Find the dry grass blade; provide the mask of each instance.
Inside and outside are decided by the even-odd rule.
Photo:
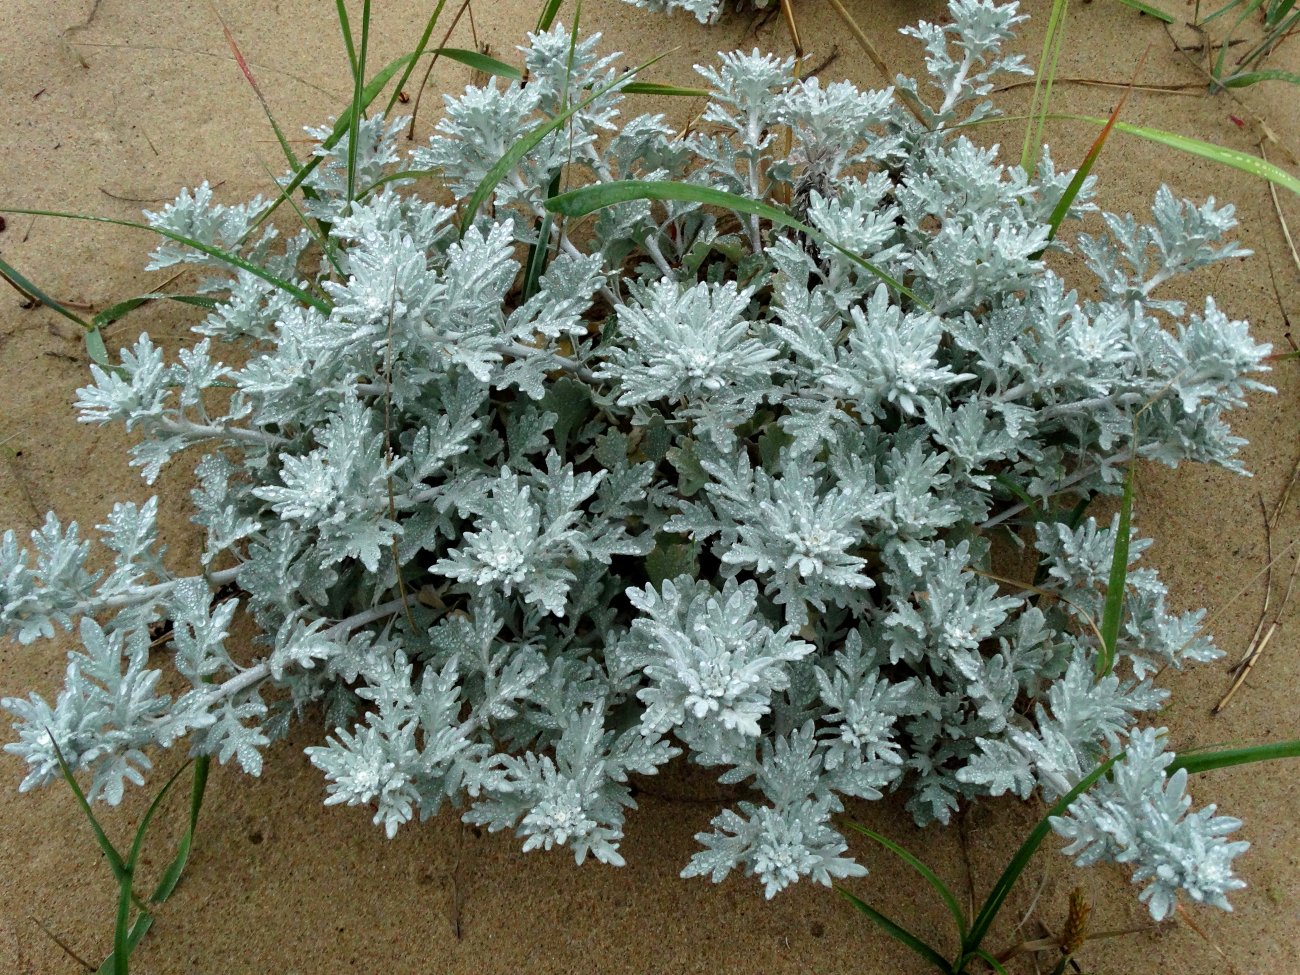
[[[1291,257],[1296,269],[1300,273],[1300,254],[1297,250],[1296,244],[1292,236],[1278,197],[1276,187],[1273,183],[1268,183],[1271,199]],[[1260,155],[1265,161],[1269,162],[1265,146],[1265,140],[1261,139],[1258,144]]]
[[[1265,596],[1256,630],[1241,659],[1233,669],[1234,677],[1228,689],[1212,709],[1212,715],[1221,713],[1244,684],[1281,625],[1281,618],[1293,596],[1300,568],[1300,555],[1294,556],[1285,589],[1275,611],[1270,614],[1274,586],[1272,568],[1277,559],[1273,552],[1273,533],[1300,477],[1300,459],[1297,459],[1287,483],[1271,514],[1265,517],[1264,526],[1268,564],[1265,570]]]
[[[840,0],[828,0],[866,55],[887,83],[894,84],[895,76],[880,54],[874,44],[860,27]],[[919,121],[925,124],[925,117],[912,95],[896,89],[896,95],[907,110]]]
[[[411,118],[407,132],[407,141],[413,141],[415,137],[415,127],[423,94],[433,70],[439,58],[439,50],[446,47],[455,29],[466,10],[470,6],[471,0],[463,0],[441,41],[434,53],[417,89],[412,107]],[[399,84],[399,93],[401,89]]]
[[[33,915],[28,914],[28,918],[41,929],[44,934],[70,958],[76,962],[86,971],[93,972],[97,969],[77,953],[55,932],[44,922]]]

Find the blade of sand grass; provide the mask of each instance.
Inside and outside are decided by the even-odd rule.
[[[1035,78],[1029,113],[1031,121],[1027,124],[1022,149],[1021,168],[1032,177],[1035,171],[1053,85],[1056,77],[1058,60],[1064,37],[1068,8],[1068,0],[1053,0],[1039,62],[1040,69]]]
[[[446,0],[440,0],[427,22],[412,54],[411,60],[407,64],[384,110],[385,116],[390,116],[395,106],[400,99],[404,87],[419,60],[423,57],[435,26],[446,4]]]
[[[1097,662],[1097,677],[1103,677],[1111,672],[1116,655],[1119,630],[1123,617],[1129,560],[1131,519],[1133,499],[1135,468],[1131,464],[1124,481],[1124,487],[1105,598],[1101,626],[1102,641]]]
[[[1255,155],[1168,131],[1117,121],[1113,129],[1195,156],[1242,171],[1275,184],[1300,196],[1300,179],[1278,166]],[[1049,113],[1046,118],[1056,121],[1080,121],[1105,127],[1110,120],[1087,115],[1059,113]],[[1029,117],[1021,115],[984,119],[954,127],[978,126],[1002,122],[1025,121]]]
[[[1173,24],[1175,20],[1174,16],[1167,13],[1140,0],[1118,0],[1118,2],[1139,12],[1155,18],[1165,23]]]
[[[278,208],[284,197],[294,192],[322,161],[323,155],[315,155],[304,162],[299,170],[284,187],[284,193],[267,207],[251,225],[241,243],[254,233]],[[414,53],[396,58],[379,71],[362,89],[361,106],[364,112],[398,71],[413,60]],[[320,145],[325,150],[333,148],[343,136],[351,131],[355,108],[354,102],[337,121],[330,134]]]
[[[468,229],[481,207],[504,177],[521,159],[544,139],[556,131],[579,110],[623,84],[625,78],[636,74],[665,57],[668,52],[664,52],[643,63],[621,77],[595,90],[581,102],[572,105],[532,132],[516,141],[486,174],[464,205],[460,228],[462,236]],[[547,208],[552,209],[550,204],[562,197],[547,201]]]
[[[137,222],[99,216],[57,211],[11,208],[2,208],[0,213],[7,213],[50,217],[115,225],[148,231],[157,234],[248,272],[327,315],[331,307],[325,300],[306,291],[235,254],[166,229]]]

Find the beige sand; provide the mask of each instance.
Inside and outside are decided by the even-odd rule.
[[[321,778],[300,753],[310,736],[302,734],[272,750],[260,781],[225,768],[215,772],[190,870],[133,961],[143,973],[382,972],[386,973],[735,972],[920,972],[918,962],[822,888],[806,885],[767,904],[755,883],[737,879],[719,886],[676,878],[717,805],[709,780],[687,774],[657,782],[629,824],[625,868],[575,867],[568,852],[524,855],[511,837],[476,835],[448,814],[387,841],[361,811],[323,808]],[[0,11],[0,202],[129,218],[206,177],[231,201],[269,188],[262,161],[276,168],[276,148],[208,4],[122,0],[9,0]],[[92,525],[114,500],[150,494],[123,460],[124,435],[76,425],[69,402],[88,372],[76,329],[46,309],[24,310],[17,295],[0,286],[0,525],[27,530],[47,508]],[[1236,897],[1234,915],[1194,908],[1189,915],[1207,940],[1182,923],[1089,946],[1080,957],[1085,970],[1133,975],[1300,972],[1300,870],[1296,765],[1217,772],[1195,783],[1197,795],[1244,819],[1253,850],[1239,862],[1251,888]],[[1204,469],[1142,470],[1138,518],[1179,607],[1222,608],[1264,563],[1259,497],[1276,499],[1296,458],[1300,376],[1291,362],[1275,373],[1279,396],[1262,396],[1236,422],[1253,480]],[[96,963],[108,949],[114,895],[108,871],[66,789],[16,796],[20,763],[7,755],[0,764],[0,972],[76,972],[77,967],[39,926]],[[1212,193],[1237,203],[1254,259],[1213,270],[1180,288],[1187,298],[1212,290],[1233,315],[1252,319],[1258,337],[1284,348],[1284,311],[1300,321],[1300,287],[1264,182],[1117,136],[1098,165],[1108,209],[1142,211],[1161,179],[1194,198]],[[321,0],[257,0],[221,6],[273,107],[289,132],[338,111],[348,90],[332,5]],[[140,233],[95,225],[10,216],[0,251],[58,298],[99,308],[159,283],[141,270],[150,241]],[[1166,715],[1177,746],[1296,737],[1300,665],[1292,613],[1249,683],[1221,717],[1208,711],[1228,683],[1223,665],[1169,678],[1176,700]],[[984,892],[1036,814],[1016,803],[987,803],[966,817],[968,866],[956,831],[916,831],[896,803],[881,803],[852,813],[923,854],[957,889]],[[746,16],[707,32],[686,18],[661,19],[608,0],[587,0],[583,16],[634,62],[672,46],[653,78],[690,83],[690,66],[721,48],[786,44],[779,18],[757,30]],[[1197,81],[1156,24],[1110,2],[1076,5],[1059,74],[1126,81],[1147,44],[1154,44],[1142,80],[1167,84]],[[1135,93],[1125,117],[1254,151],[1259,112],[1283,142],[1300,144],[1300,99],[1292,87],[1245,92],[1246,108],[1226,98]],[[1146,915],[1118,869],[1078,871],[1049,851],[1030,870],[993,942],[1001,947],[1041,883],[1041,897],[1020,938],[1059,924],[1072,885],[1090,892],[1096,929],[1143,925]],[[877,850],[862,850],[873,876],[853,885],[883,909],[944,941],[944,919],[923,884]],[[821,57],[840,48],[825,76],[880,83],[824,2],[797,2],[807,47]],[[849,0],[895,67],[914,70],[918,51],[891,29],[942,8],[933,0]],[[54,690],[63,673],[63,647],[0,645],[0,694]],[[506,59],[535,15],[535,0],[477,0],[478,34]],[[375,58],[389,59],[411,45],[431,3],[388,0],[377,7]],[[183,515],[187,474],[179,467],[161,483],[172,564],[182,566],[196,547]],[[1231,656],[1241,652],[1260,610],[1259,585],[1218,615],[1213,629]],[[127,345],[140,328],[169,344],[184,340],[187,316],[156,307],[116,327],[109,346]],[[1112,89],[1062,85],[1059,107],[1104,115],[1119,93]],[[1056,124],[1049,134],[1063,165],[1079,160],[1095,130]],[[161,818],[147,869],[157,869],[178,833],[180,802]],[[147,797],[138,793],[107,821],[121,831],[137,820]],[[446,64],[434,76],[445,91],[469,81],[468,69]],[[1279,545],[1297,535],[1295,504],[1276,535]],[[1021,129],[1012,125],[983,131],[1018,147]],[[1041,45],[1041,17],[1022,42],[1033,58]],[[1024,106],[1024,90],[1001,96],[1013,110]],[[1300,205],[1284,201],[1293,226],[1300,227]],[[684,104],[654,105],[682,120]]]

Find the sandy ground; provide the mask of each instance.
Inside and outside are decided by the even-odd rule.
[[[227,768],[215,770],[188,874],[133,960],[140,973],[384,972],[389,973],[626,972],[920,972],[919,963],[822,888],[806,885],[769,903],[752,881],[678,880],[699,831],[718,808],[707,780],[686,775],[657,782],[629,823],[625,868],[575,867],[568,852],[522,854],[512,837],[477,835],[449,814],[388,840],[357,810],[324,809],[322,780],[301,754],[307,735],[274,747],[259,781]],[[208,4],[122,0],[7,0],[0,12],[0,205],[77,211],[127,219],[207,177],[231,202],[265,190],[278,152]],[[1218,639],[1234,658],[1246,644],[1261,608],[1258,583],[1235,600],[1266,560],[1259,501],[1278,498],[1297,456],[1300,374],[1291,362],[1273,376],[1280,394],[1260,397],[1236,421],[1252,480],[1209,469],[1142,470],[1138,519],[1179,608],[1209,606]],[[69,402],[88,374],[80,338],[68,322],[0,287],[0,525],[27,532],[46,509],[94,525],[115,499],[145,499],[149,492],[124,462],[125,435],[77,426]],[[1235,914],[1193,908],[1188,922],[1089,945],[1079,958],[1085,970],[1129,975],[1300,972],[1300,831],[1294,766],[1214,772],[1195,783],[1196,795],[1243,819],[1252,850],[1239,863],[1251,887],[1234,898]],[[58,788],[18,797],[19,761],[5,755],[0,771],[0,973],[74,973],[79,967],[41,927],[96,963],[109,947],[114,888],[71,795]],[[1185,195],[1235,201],[1254,259],[1217,268],[1180,287],[1188,299],[1212,291],[1232,315],[1252,320],[1257,337],[1285,349],[1286,314],[1300,322],[1300,285],[1265,183],[1128,138],[1113,138],[1098,167],[1107,209],[1143,211],[1162,179]],[[332,5],[321,0],[254,0],[222,10],[286,131],[323,120],[345,103],[348,83]],[[0,252],[58,298],[99,309],[159,283],[143,272],[148,236],[102,225],[8,216]],[[1298,737],[1296,623],[1292,613],[1248,684],[1222,716],[1208,712],[1228,683],[1223,665],[1175,676],[1168,720],[1177,746]],[[854,815],[923,854],[956,889],[984,893],[1037,813],[1014,803],[988,803],[964,817],[962,830],[918,832],[894,802],[853,810]],[[671,47],[653,78],[690,84],[690,66],[722,48],[786,45],[782,24],[737,17],[708,32],[687,18],[661,19],[608,0],[587,0],[583,18],[634,62]],[[1142,82],[1180,85],[1198,80],[1155,23],[1107,1],[1075,6],[1059,76],[1125,81],[1150,44]],[[1255,152],[1261,116],[1283,144],[1300,145],[1300,102],[1295,89],[1277,85],[1241,97],[1135,92],[1125,117]],[[1141,926],[1145,915],[1119,869],[1078,871],[1049,851],[1030,869],[992,943],[998,947],[1057,926],[1074,884],[1090,893],[1096,930]],[[943,942],[945,918],[921,882],[875,850],[862,850],[873,874],[854,886],[883,909]],[[806,46],[819,57],[840,52],[824,75],[880,83],[824,2],[797,3]],[[913,71],[918,50],[892,29],[941,8],[933,0],[848,0],[895,67]],[[0,695],[53,690],[62,676],[64,645],[0,646]],[[478,37],[505,59],[537,14],[534,0],[477,0]],[[374,58],[389,59],[412,45],[430,4],[388,0],[377,6]],[[162,480],[170,560],[183,566],[196,547],[185,517],[183,464]],[[108,343],[117,349],[143,328],[165,343],[184,340],[188,316],[160,306],[118,325]],[[1119,93],[1115,89],[1061,84],[1059,108],[1105,115]],[[1062,165],[1081,158],[1095,130],[1059,124],[1048,133]],[[182,814],[179,801],[161,817],[147,871],[169,857]],[[147,797],[138,793],[107,821],[119,836],[139,817]],[[460,90],[470,71],[452,63],[434,73],[441,90]],[[1278,547],[1298,534],[1294,504],[1274,537]],[[1020,127],[984,130],[1018,147]],[[1024,106],[1024,89],[999,95],[1012,112]],[[1036,58],[1042,17],[1021,43]],[[684,118],[687,105],[634,105]],[[1011,931],[1038,891],[1040,895],[1019,936]],[[1283,201],[1293,226],[1300,227],[1298,200]],[[1297,168],[1275,144],[1269,157]],[[454,43],[471,45],[466,23]]]

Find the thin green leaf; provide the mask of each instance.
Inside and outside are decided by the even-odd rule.
[[[200,252],[246,271],[327,315],[330,310],[329,303],[272,274],[263,268],[236,255],[169,230],[137,222],[99,216],[56,211],[21,209],[2,209],[0,212],[51,217],[109,224],[149,231],[192,248]],[[307,171],[304,165],[302,172]]]
[[[834,249],[923,308],[929,307],[905,286],[882,270],[781,209],[743,196],[699,185],[666,181],[646,181],[629,180],[590,186],[564,193],[545,202],[546,208],[570,216],[582,216],[595,210],[636,199],[687,201],[716,206],[766,219],[775,224],[799,231],[811,238]]]
[[[988,931],[1010,892],[1051,829],[1050,819],[1062,815],[1074,801],[1110,770],[1113,765],[1124,756],[1122,752],[1102,763],[1053,805],[1022,844],[987,897],[964,940],[962,965],[955,966],[959,972],[964,966],[964,962],[977,954]]]
[[[1139,0],[1118,0],[1121,4],[1153,17],[1165,23],[1170,24],[1175,22],[1174,16]]]
[[[214,310],[219,304],[215,299],[200,295],[173,294],[153,292],[121,301],[96,314],[92,320],[94,330],[102,329],[118,321],[134,310],[148,303],[159,300],[168,300],[208,310]]]
[[[363,110],[369,106],[398,71],[413,60],[416,55],[412,53],[396,58],[377,73],[363,89],[361,102]],[[321,148],[327,150],[336,145],[342,137],[350,131],[354,112],[353,105],[349,106],[335,123],[330,135],[322,142]],[[293,193],[322,161],[323,156],[314,155],[307,160],[284,188],[284,196]],[[280,204],[282,198],[271,203],[258,217],[250,227],[245,239],[260,227],[274,212]]]
[[[541,11],[536,27],[536,32],[540,32],[549,31],[564,0],[547,0]]]
[[[178,769],[166,782],[152,800],[136,831],[130,851],[126,861],[127,869],[133,872],[137,864],[150,823],[174,784],[187,766],[188,762]]]
[[[1049,218],[1049,239],[1053,239],[1074,201],[1077,197],[1102,150],[1107,139],[1117,123],[1120,115],[1132,91],[1146,59],[1145,51],[1135,70],[1129,85],[1124,91],[1097,137],[1089,149],[1082,163],[1074,174]]]
[[[1124,122],[1115,122],[1115,129],[1207,160],[1231,167],[1269,181],[1300,196],[1300,179],[1258,156],[1184,136],[1180,134]],[[1081,121],[1104,126],[1109,120],[1092,116],[1058,113],[1050,113],[1048,119],[1060,121]],[[1025,120],[1026,116],[1000,116],[995,118],[983,119],[968,124],[979,125]]]
[[[355,56],[352,108],[350,120],[347,165],[347,190],[345,210],[350,208],[355,198],[356,178],[356,165],[360,127],[367,106],[362,104],[369,39],[369,33],[371,18],[371,0],[364,0],[363,7],[360,44]],[[339,0],[340,8],[343,4],[343,0]]]
[[[1038,154],[1042,144],[1043,130],[1064,36],[1069,0],[1053,0],[1045,35],[1029,111],[1030,121],[1027,125],[1022,149],[1021,168],[1031,176],[1035,174]]]
[[[993,971],[999,975],[1008,975],[1008,972],[1004,965],[990,952],[986,949],[979,949],[976,953],[980,958],[990,965]]]
[[[97,328],[85,333],[85,343],[88,355],[96,363],[106,368],[115,368],[110,364],[107,351],[102,334]]]
[[[440,0],[427,22],[407,64],[384,110],[385,116],[391,116],[394,108],[400,99],[402,91],[416,65],[425,52],[435,26],[445,6],[446,0]]]
[[[84,793],[77,782],[61,751],[52,733],[47,729],[63,777],[71,789],[81,809],[94,831],[97,842],[109,863],[115,879],[121,884],[124,877],[129,881],[126,864],[105,833],[94,814]]]
[[[994,476],[994,480],[1009,491],[1026,506],[1032,516],[1036,521],[1041,519],[1038,507],[1035,501],[1024,488],[1005,474],[999,473]]]
[[[50,297],[0,257],[0,273],[12,286],[30,299],[34,299],[52,310],[76,323],[88,332],[94,330],[94,326]]]
[[[131,879],[129,875],[123,880],[119,880],[119,895],[114,930],[113,952],[110,960],[112,975],[129,975],[130,946],[129,941],[131,927],[130,922],[131,896]]]
[[[1132,513],[1134,471],[1131,466],[1126,475],[1119,515],[1119,520],[1107,585],[1103,614],[1100,627],[1102,639],[1102,644],[1097,662],[1097,674],[1100,678],[1111,672],[1116,655],[1119,630],[1123,617],[1129,558],[1131,517]]]
[[[345,0],[335,0],[337,18],[342,33],[349,64],[350,72],[355,79],[358,74],[358,62],[348,13]]]
[[[126,944],[126,954],[128,958],[151,927],[155,917],[146,911],[137,915],[136,919],[130,930]],[[116,950],[111,954],[107,956],[96,971],[96,975],[114,975],[114,965],[117,955]]]
[[[460,229],[462,235],[468,230],[480,208],[487,200],[500,182],[513,167],[545,138],[560,128],[574,113],[623,84],[626,79],[661,59],[666,55],[660,54],[617,79],[595,90],[583,101],[569,107],[532,132],[516,141],[489,170],[465,204]]]
[[[1179,753],[1169,768],[1170,772],[1185,768],[1191,775],[1232,766],[1279,759],[1300,757],[1300,738],[1276,743],[1197,753]]]
[[[159,904],[167,900],[177,885],[186,865],[193,841],[207,783],[211,758],[205,755],[195,759],[192,783],[188,827],[179,844],[177,854],[164,872],[150,899],[152,903]]]
[[[1234,75],[1219,82],[1224,88],[1238,88],[1247,87],[1265,81],[1281,81],[1300,86],[1300,73],[1274,69],[1268,69]]]
[[[540,222],[537,242],[530,247],[522,292],[522,301],[527,302],[538,290],[540,278],[545,270],[549,254],[549,242],[554,218],[554,214],[549,210]],[[548,199],[558,194],[561,174],[557,173],[548,187]]]
[[[846,824],[852,829],[877,842],[896,855],[914,869],[938,894],[945,903],[957,926],[961,940],[965,939],[967,928],[967,921],[957,899],[952,892],[926,864],[905,848],[883,836],[858,824],[850,822]]]
[[[464,65],[488,75],[502,77],[517,81],[523,79],[523,72],[515,67],[479,51],[445,47],[437,49],[432,53]]]
[[[836,890],[859,911],[865,915],[892,937],[908,947],[945,975],[954,975],[954,970],[948,961],[933,948],[916,936],[842,887],[837,885]]]
[[[706,89],[651,82],[631,82],[622,89],[626,94],[653,96],[694,97],[708,97],[710,92]]]

